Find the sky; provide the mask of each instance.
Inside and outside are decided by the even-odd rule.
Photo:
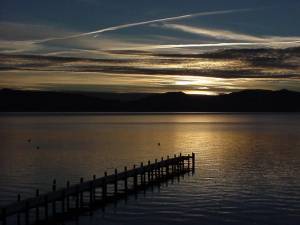
[[[250,89],[266,89],[270,90],[287,89],[300,91],[300,0],[253,0],[249,1],[233,0],[93,0],[0,0],[0,88],[9,88],[30,90],[77,91],[121,92],[165,92],[182,91],[192,94],[207,94],[212,95]]]

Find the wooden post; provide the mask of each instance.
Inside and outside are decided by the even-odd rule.
[[[151,163],[149,159],[148,164],[148,173],[147,171],[148,179],[148,185],[151,181],[151,177],[150,166]]]
[[[175,153],[174,156],[174,172],[177,173],[177,157]]]
[[[118,191],[118,180],[117,179],[118,173],[117,169],[115,169],[115,173],[114,188],[114,194],[117,195]]]
[[[20,217],[20,213],[18,213],[17,216],[17,225],[20,225],[21,223]],[[17,202],[19,203],[21,200],[21,196],[19,193],[17,197]]]
[[[188,173],[190,170],[190,154],[188,154]]]
[[[84,192],[80,191],[80,206],[82,209],[83,205],[83,193]],[[82,176],[80,179],[80,185],[81,183],[82,185],[84,180]]]
[[[68,194],[66,198],[67,212],[69,212],[70,208],[70,199]],[[66,185],[67,191],[68,191],[70,187],[70,183],[68,180]]]
[[[179,157],[176,157],[175,164],[175,171],[177,175],[179,172],[179,165],[178,167],[179,163]]]
[[[181,175],[182,169],[182,159],[180,156],[178,163],[179,168],[179,172]]]
[[[143,185],[146,186],[146,169],[143,165]]]
[[[39,220],[39,208],[37,205],[36,210],[36,222],[40,221]],[[36,197],[39,197],[39,189],[37,189],[36,192]]]
[[[134,171],[134,188],[136,191],[137,187],[137,178],[136,171]],[[136,165],[134,163],[133,169],[135,170],[136,169]]]
[[[169,156],[167,156],[167,160],[166,173],[166,178],[169,178]]]
[[[127,170],[127,166],[124,167],[125,174],[124,183],[125,193],[129,192],[128,191],[128,177]]]
[[[194,173],[195,170],[195,153],[192,153],[192,169]]]
[[[164,166],[159,167],[162,169],[160,169],[161,173],[161,177],[163,180],[164,176]],[[163,163],[164,159],[165,158],[161,157],[161,163]]]
[[[92,189],[93,193],[92,192],[93,196],[93,202],[97,201],[96,200],[96,188],[95,183],[96,179],[96,175],[93,175],[93,191]]]
[[[149,170],[151,170],[151,182],[153,185],[154,177],[154,171],[153,167]]]
[[[52,206],[52,212],[54,216],[56,213],[56,203],[54,200]],[[55,192],[56,190],[56,179],[53,180],[52,191]]]
[[[161,176],[161,165],[159,163],[158,170],[158,178],[160,182]]]
[[[155,181],[157,181],[158,175],[158,170],[157,172],[158,167],[157,169],[158,160],[156,158],[155,161],[155,170],[154,168],[155,174]]]
[[[143,162],[141,162],[141,167],[142,171],[140,175],[140,182],[141,186],[144,186],[144,180],[143,175],[144,177],[144,173],[143,169],[144,171]]]
[[[184,162],[182,158],[182,153],[180,153],[179,166],[179,173],[181,174],[183,171],[183,164]]]
[[[102,189],[102,200],[105,201],[106,200],[107,188],[107,172],[105,172],[104,175],[104,179]]]

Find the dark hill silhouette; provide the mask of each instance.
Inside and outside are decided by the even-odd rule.
[[[3,112],[300,112],[300,93],[286,90],[275,91],[261,90],[248,90],[215,96],[201,95],[188,95],[181,92],[174,92],[159,94],[131,94],[130,97],[122,97],[122,94],[104,93],[86,93],[82,92],[76,93],[36,91],[22,91],[3,89],[0,92],[0,111]]]
[[[286,90],[275,91],[259,90],[246,90],[244,91],[216,96],[198,95],[187,95],[183,93],[173,93],[159,94],[147,97],[131,103],[131,108],[139,109],[143,109],[146,111],[193,111],[206,112],[210,111],[223,112],[264,112],[271,111],[269,112],[300,111],[300,106],[296,103],[300,101],[300,93]]]
[[[114,107],[119,106],[120,102],[116,100],[105,100],[97,97],[87,96],[81,94],[71,93],[56,92],[36,91],[21,91],[6,89],[2,89],[0,92],[0,111],[19,111],[32,112],[36,111],[39,112],[43,112],[78,111],[100,111],[113,110]]]

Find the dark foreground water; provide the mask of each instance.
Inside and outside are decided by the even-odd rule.
[[[36,188],[40,188],[42,192],[50,190],[52,179],[56,178],[59,186],[65,185],[66,181],[78,182],[80,177],[90,179],[94,173],[101,177],[105,171],[112,172],[115,167],[122,169],[124,165],[131,166],[136,163],[179,153],[196,153],[196,172],[194,176],[186,176],[177,183],[165,185],[129,198],[127,202],[121,201],[117,204],[106,207],[105,211],[99,210],[92,216],[82,216],[76,221],[70,221],[65,224],[87,224],[130,225],[141,224],[145,225],[164,224],[257,224],[265,225],[274,224],[286,225],[300,224],[300,114],[206,114],[190,115],[74,115],[0,115],[0,205],[14,201],[18,192],[25,197],[33,196]]]

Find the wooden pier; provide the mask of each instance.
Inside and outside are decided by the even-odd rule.
[[[150,185],[160,185],[160,183],[186,173],[193,172],[195,168],[195,155],[193,152],[192,155],[181,155],[170,158],[168,155],[167,159],[156,160],[152,164],[149,160],[147,164],[142,163],[138,168],[135,164],[129,171],[126,166],[123,171],[119,173],[116,168],[114,174],[108,175],[106,171],[103,177],[98,178],[94,175],[92,180],[86,181],[81,178],[79,184],[71,185],[69,181],[64,188],[57,189],[56,184],[56,180],[53,180],[52,191],[45,194],[41,194],[36,189],[36,196],[28,199],[22,200],[19,194],[16,202],[1,208],[0,217],[3,225],[7,225],[10,221],[10,218],[14,217],[14,224],[21,225],[38,224],[39,222],[46,223],[51,220],[55,220],[56,217],[73,214],[78,214],[84,210],[91,210],[99,205],[104,206],[108,203],[127,196],[131,193],[135,193],[140,190],[144,189]]]

